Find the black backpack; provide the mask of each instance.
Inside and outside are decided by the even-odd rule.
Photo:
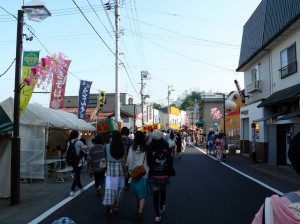
[[[75,144],[77,140],[75,140],[73,144],[70,140],[69,145],[69,146],[66,153],[66,163],[71,166],[78,166],[80,159],[77,153],[76,154]]]

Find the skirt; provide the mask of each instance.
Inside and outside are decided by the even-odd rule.
[[[147,178],[140,178],[142,179],[135,181],[137,180],[132,180],[130,183],[130,193],[136,197],[137,199],[141,199],[145,198],[150,197],[152,196],[152,192],[153,192],[151,187],[149,183]]]
[[[121,163],[119,162],[112,162],[108,161],[105,182],[105,189],[103,201],[103,205],[113,205],[120,202],[123,198],[125,193],[125,180],[124,171]]]
[[[148,179],[148,183],[152,185],[160,186],[169,185],[170,183],[170,178],[168,177],[164,178],[150,177]]]

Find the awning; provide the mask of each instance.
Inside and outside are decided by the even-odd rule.
[[[290,102],[300,99],[300,84],[298,84],[288,88],[278,91],[274,93],[260,103],[257,107],[263,107],[270,106],[278,104]]]
[[[300,116],[300,111],[296,111],[291,113],[281,116],[283,117],[280,117],[275,120],[289,120],[298,116]]]
[[[205,123],[203,121],[199,121],[194,124],[198,125],[203,125]]]
[[[269,116],[266,116],[266,117],[254,120],[252,121],[254,122],[258,122],[265,121],[278,116],[282,114],[283,113],[276,113],[278,114],[273,114]]]
[[[13,128],[13,123],[5,112],[1,106],[0,109],[0,135],[3,135],[7,133],[12,132]]]

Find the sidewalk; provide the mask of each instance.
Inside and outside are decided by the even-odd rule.
[[[27,183],[20,183],[20,204],[12,206],[10,204],[10,199],[0,199],[0,224],[20,224],[27,223],[33,220],[40,215],[55,205],[69,196],[71,187],[73,180],[70,175],[64,178],[64,182],[55,182],[57,175],[55,174],[50,174],[47,183],[44,183],[44,180],[33,180],[33,182],[27,181]],[[90,178],[89,173],[81,173],[81,181],[84,187],[91,182],[93,182],[93,178]]]
[[[69,196],[70,189],[73,179],[69,177],[62,183],[55,182],[56,176],[51,174],[46,184],[43,180],[34,180],[32,184],[29,182],[20,184],[20,188],[21,196],[19,205],[11,206],[10,203],[10,199],[0,199],[0,224],[13,224],[28,223],[55,205]],[[234,168],[245,174],[257,179],[281,192],[286,192],[300,189],[300,178],[290,166],[271,166],[265,163],[258,163],[254,164],[249,161],[249,157],[240,154],[232,155],[227,155],[224,164]],[[81,173],[81,179],[84,186],[94,181],[90,178],[88,173]],[[205,146],[196,146],[206,151]]]

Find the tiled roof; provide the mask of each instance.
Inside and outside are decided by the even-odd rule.
[[[296,22],[300,17],[300,0],[262,0],[262,1],[251,16],[245,25],[244,25],[242,41],[238,68],[236,70],[238,71],[244,66],[253,58],[268,46],[281,34]]]
[[[109,118],[114,115],[114,112],[104,112],[99,114],[97,118],[91,117],[95,112],[95,108],[87,108],[86,113],[86,117],[88,117],[84,120],[90,123],[93,122],[95,122],[97,120],[102,120],[104,119]],[[77,107],[73,107],[71,108],[63,108],[62,111],[63,111],[77,115],[78,109]]]

